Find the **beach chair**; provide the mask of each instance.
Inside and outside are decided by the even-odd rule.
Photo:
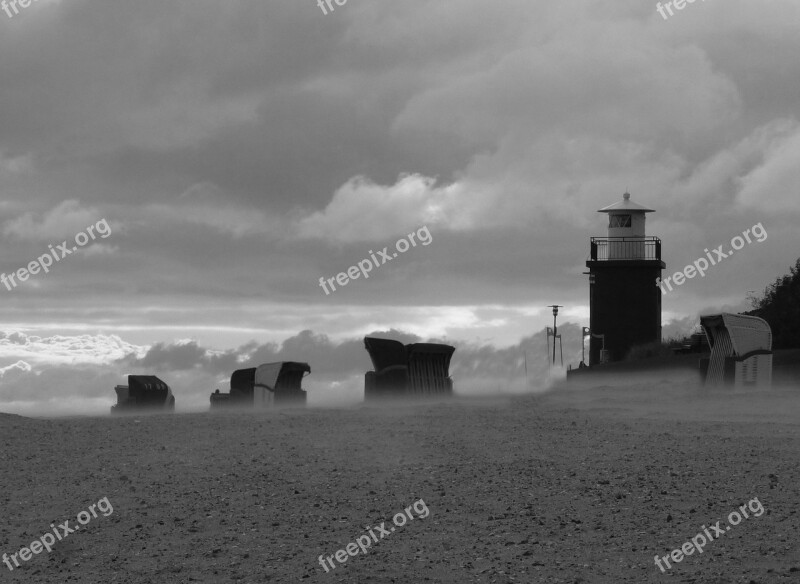
[[[452,380],[449,376],[449,364],[455,348],[449,345],[429,343],[418,343],[405,345],[395,340],[365,337],[364,344],[373,364],[374,370],[365,374],[365,400],[377,398],[438,395],[443,396],[452,395]]]
[[[301,387],[302,378],[310,372],[310,366],[306,363],[292,362],[276,362],[260,365],[255,368],[249,368],[234,371],[231,377],[230,393],[222,393],[217,390],[211,394],[210,401],[212,409],[229,406],[254,407],[262,408],[275,406],[292,405],[305,405],[307,398],[307,394]]]
[[[170,411],[174,410],[175,399],[168,385],[157,377],[148,375],[128,375],[128,385],[115,385],[115,391],[117,395],[118,403],[111,408],[111,413],[120,413],[133,410],[162,409]]]
[[[768,323],[761,318],[736,314],[723,313],[716,315],[701,316],[701,324],[711,347],[711,354],[709,358],[701,362],[701,370],[706,387],[722,385],[738,387],[749,386],[771,386],[772,370],[772,334]]]

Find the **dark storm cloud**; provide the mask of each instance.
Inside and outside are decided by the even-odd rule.
[[[141,359],[134,359],[128,362],[132,366],[140,367],[149,369],[170,370],[178,370],[191,369],[200,363],[202,358],[206,356],[206,351],[198,347],[196,342],[190,342],[182,344],[172,345],[168,347],[163,343],[158,343],[149,349],[145,356]]]
[[[113,235],[11,292],[2,290],[5,323],[46,336],[106,332],[138,336],[134,345],[151,347],[149,366],[180,370],[183,383],[217,383],[191,375],[223,375],[244,359],[272,360],[287,357],[296,343],[331,371],[343,372],[365,357],[355,339],[372,327],[513,345],[548,322],[547,304],[566,304],[585,325],[587,283],[583,274],[589,237],[605,233],[604,217],[595,212],[630,190],[635,201],[658,210],[648,218],[648,234],[661,236],[669,274],[759,221],[770,237],[664,299],[665,320],[694,319],[700,310],[738,304],[749,290],[760,290],[796,261],[800,135],[797,107],[800,61],[780,56],[797,54],[800,7],[794,0],[698,2],[666,23],[649,2],[430,0],[354,2],[324,17],[312,1],[194,0],[124,2],[120,0],[38,1],[14,19],[0,19],[0,236],[5,254],[0,271],[13,272],[102,216],[113,226]],[[425,224],[434,241],[327,298],[317,285],[319,277],[331,277]],[[64,355],[38,344],[32,352],[56,364]],[[1,369],[24,358],[9,354]],[[175,342],[197,332],[204,340]]]
[[[201,368],[214,375],[225,374],[230,375],[234,369],[253,367],[263,363],[282,361],[300,361],[313,363],[313,371],[325,377],[344,375],[363,368],[370,363],[362,340],[349,340],[337,343],[324,334],[317,334],[308,329],[279,343],[260,344],[252,342],[228,351],[217,351],[200,347],[196,342],[176,343],[171,344],[159,343],[150,348],[143,357],[139,358],[131,354],[119,360],[120,364],[139,370],[149,369],[167,371]],[[400,340],[405,343],[418,342],[420,338],[397,330],[375,332],[371,335]]]

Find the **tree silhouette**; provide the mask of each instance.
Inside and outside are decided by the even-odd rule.
[[[800,258],[787,275],[777,278],[775,282],[766,287],[763,297],[754,300],[754,309],[744,314],[760,317],[767,321],[773,332],[773,349],[800,348]]]

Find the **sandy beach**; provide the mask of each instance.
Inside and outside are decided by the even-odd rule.
[[[5,580],[15,582],[143,583],[148,582],[498,582],[642,582],[763,583],[799,581],[798,498],[798,393],[791,389],[703,393],[692,387],[663,382],[594,387],[560,387],[544,395],[454,400],[442,403],[251,413],[165,415],[113,418],[31,419],[1,415],[4,519],[0,528],[1,551],[11,555],[60,523],[107,496],[114,513],[98,517],[12,571],[3,566]],[[676,548],[755,497],[767,511],[749,518],[662,574],[653,559]],[[326,573],[317,557],[333,555],[372,527],[376,527],[421,498],[430,514],[413,520]]]

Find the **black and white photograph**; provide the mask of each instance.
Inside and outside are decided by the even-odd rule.
[[[493,0],[137,0],[0,0],[0,583],[249,584],[259,583],[382,584],[787,584],[800,581],[800,3],[795,0]]]

